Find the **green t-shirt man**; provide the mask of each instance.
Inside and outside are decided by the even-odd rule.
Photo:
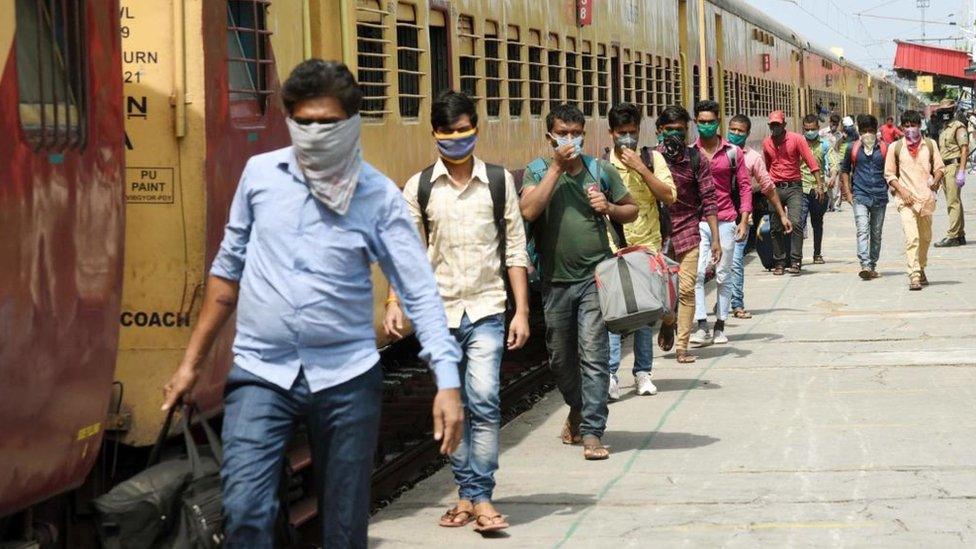
[[[597,160],[599,174],[592,174],[585,168],[574,176],[567,173],[561,174],[551,199],[544,212],[531,225],[531,232],[540,261],[540,270],[543,281],[547,283],[573,283],[592,279],[597,263],[612,255],[606,222],[591,206],[586,192],[591,185],[600,186],[596,177],[602,177],[609,186],[605,191],[610,202],[615,203],[623,199],[628,192],[616,169],[607,161]],[[531,187],[540,184],[528,168],[523,175],[523,187]]]

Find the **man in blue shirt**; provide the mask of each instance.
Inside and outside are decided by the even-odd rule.
[[[285,450],[297,419],[305,419],[312,448],[324,542],[327,547],[366,547],[371,473],[379,425],[382,391],[382,374],[374,336],[370,263],[378,262],[416,326],[422,347],[421,358],[432,366],[439,390],[433,402],[434,434],[444,454],[452,453],[460,439],[463,414],[459,390],[459,347],[447,327],[445,313],[430,266],[398,187],[361,158],[359,106],[363,95],[349,69],[342,64],[314,59],[298,64],[281,89],[293,146],[252,157],[244,169],[233,201],[223,241],[211,268],[203,306],[181,365],[164,388],[164,411],[190,393],[218,332],[236,308],[237,320],[233,365],[226,382],[221,473],[227,547],[272,548],[278,490]]]
[[[876,269],[880,253],[885,213],[888,200],[888,186],[884,174],[887,145],[877,139],[878,123],[876,116],[861,113],[856,119],[860,138],[851,145],[841,161],[841,176],[844,199],[853,205],[857,234],[858,257],[861,265],[859,276],[864,280],[871,280],[880,276]]]

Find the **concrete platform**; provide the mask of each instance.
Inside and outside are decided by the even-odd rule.
[[[612,405],[606,439],[614,455],[606,462],[585,463],[580,448],[560,445],[558,434],[567,410],[556,391],[504,428],[496,502],[513,526],[500,537],[483,538],[469,528],[443,529],[435,524],[456,496],[449,468],[444,468],[374,517],[369,536],[375,547],[643,547],[754,546],[825,547],[976,547],[976,242],[962,248],[931,249],[928,274],[933,284],[921,292],[908,292],[901,224],[892,205],[887,214],[879,280],[860,281],[851,206],[827,215],[824,245],[825,265],[809,265],[801,277],[773,277],[754,260],[747,266],[746,301],[755,318],[729,321],[730,344],[699,349],[699,363],[689,366],[676,365],[672,354],[656,357],[653,374],[660,393],[652,397],[634,397],[630,372],[623,372],[624,399]],[[942,238],[947,223],[942,196],[934,225],[935,241]],[[963,189],[967,213],[976,211],[976,182]],[[966,216],[976,241],[976,215]],[[809,260],[813,240],[808,238],[805,251]]]

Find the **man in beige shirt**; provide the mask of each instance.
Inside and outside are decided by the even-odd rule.
[[[885,178],[892,190],[904,230],[909,279],[909,289],[915,291],[920,290],[929,283],[925,273],[928,251],[932,237],[932,217],[936,204],[935,191],[943,179],[945,167],[937,146],[932,139],[923,139],[921,132],[921,116],[919,112],[910,110],[903,114],[901,120],[905,136],[895,143],[887,156],[885,164]]]
[[[507,349],[522,348],[529,336],[526,236],[512,175],[499,166],[489,165],[473,155],[478,133],[475,102],[465,94],[448,90],[436,98],[431,108],[431,124],[440,158],[433,165],[410,178],[404,189],[405,199],[427,249],[443,300],[448,323],[463,352],[460,368],[465,416],[463,441],[450,458],[459,494],[459,503],[440,518],[441,527],[461,527],[474,520],[479,532],[502,530],[509,526],[492,505],[499,451],[500,403],[499,392],[501,359],[505,348],[506,275],[514,297],[515,311],[508,330]],[[389,295],[384,326],[389,334],[399,336],[403,326],[403,315],[395,295]]]

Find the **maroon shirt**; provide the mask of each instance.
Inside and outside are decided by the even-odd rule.
[[[676,255],[680,255],[697,247],[700,242],[699,222],[708,216],[717,214],[717,207],[715,187],[708,158],[697,150],[700,160],[697,173],[693,174],[691,161],[688,147],[685,151],[684,157],[676,162],[667,161],[677,192],[676,201],[668,207],[671,218],[672,232],[670,238]],[[663,153],[663,146],[659,146],[658,151]]]

